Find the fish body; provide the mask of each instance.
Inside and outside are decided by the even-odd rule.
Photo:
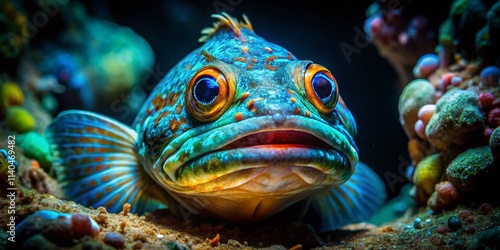
[[[110,211],[120,211],[124,203],[131,203],[133,212],[141,213],[166,206],[175,213],[184,208],[193,213],[237,223],[255,223],[279,214],[296,214],[298,218],[316,218],[309,221],[320,231],[333,230],[343,225],[367,219],[385,199],[385,187],[376,174],[358,160],[357,150],[353,138],[356,132],[354,119],[340,96],[338,83],[329,70],[309,60],[299,60],[291,52],[256,35],[247,17],[241,22],[225,14],[213,16],[218,19],[214,26],[203,30],[202,46],[190,53],[169,71],[150,94],[131,127],[122,124],[110,118],[90,112],[73,110],[62,112],[49,127],[47,136],[53,148],[57,173],[68,197],[83,204],[94,206],[104,206]]]

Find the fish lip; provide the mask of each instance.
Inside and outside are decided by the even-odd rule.
[[[298,131],[316,138],[323,141],[325,145],[329,145],[331,150],[338,152],[346,157],[350,164],[351,173],[353,172],[358,160],[358,156],[356,150],[350,143],[349,139],[339,131],[333,127],[327,124],[313,119],[300,116],[288,116],[286,122],[278,126],[273,121],[272,116],[262,116],[244,120],[236,123],[231,123],[200,133],[185,140],[179,148],[174,152],[167,156],[161,155],[166,160],[160,163],[163,168],[160,178],[169,186],[183,186],[188,184],[179,182],[179,170],[183,168],[193,160],[215,152],[219,152],[226,147],[247,136],[276,131]],[[240,170],[236,169],[226,173],[219,173],[222,175]],[[324,147],[310,150],[328,150]],[[297,148],[306,148],[304,144],[303,146]],[[267,147],[261,145],[262,149]]]

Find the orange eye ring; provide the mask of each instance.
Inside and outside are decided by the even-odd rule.
[[[224,75],[221,70],[213,66],[206,66],[198,71],[191,79],[186,89],[185,96],[186,107],[189,114],[199,121],[204,122],[209,122],[218,119],[229,107],[233,100],[235,89],[234,81],[227,79]]]
[[[304,87],[308,101],[312,104],[320,113],[325,114],[331,113],[335,107],[339,99],[339,90],[337,82],[329,70],[322,66],[317,64],[311,64],[307,66],[304,77]]]

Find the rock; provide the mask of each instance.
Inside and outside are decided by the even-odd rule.
[[[458,204],[460,200],[457,189],[453,186],[451,182],[447,181],[438,183],[435,187],[435,192],[431,196],[428,201],[428,206],[435,212],[439,212],[444,209],[451,209],[455,208]]]
[[[436,103],[436,109],[434,114],[430,120],[425,132],[430,142],[437,148],[441,150],[448,150],[457,146],[461,147],[463,146],[472,145],[481,139],[484,132],[484,124],[483,117],[477,94],[468,91],[460,90],[450,90]]]
[[[488,186],[489,182],[495,181],[495,176],[499,175],[492,163],[493,159],[489,146],[479,147],[470,149],[457,156],[448,166],[446,171],[446,175],[448,179],[456,188],[465,193],[474,194]]]
[[[490,142],[489,143],[491,150],[492,155],[496,162],[500,162],[500,128],[496,128],[493,132],[490,138]]]
[[[96,222],[86,215],[77,213],[73,214],[62,213],[49,210],[40,210],[25,218],[22,222],[16,226],[16,240],[24,243],[23,247],[26,248],[36,242],[38,246],[49,246],[54,245],[62,247],[69,247],[75,245],[78,241],[86,236],[96,238],[99,236],[100,230]]]
[[[399,100],[398,108],[401,122],[404,127],[405,131],[409,138],[416,138],[416,133],[414,129],[414,125],[418,119],[418,113],[421,107],[427,104],[432,104],[436,93],[435,89],[431,82],[424,79],[417,79],[410,82],[403,90]]]
[[[45,137],[38,133],[33,131],[31,131],[23,134],[17,135],[16,139],[19,146],[27,157],[37,160],[40,165],[46,172],[50,172],[50,168],[52,163],[52,157],[50,149],[50,146]]]
[[[427,200],[434,191],[436,185],[440,179],[442,174],[442,166],[440,158],[440,154],[435,154],[428,156],[419,162],[417,166],[413,175],[413,181],[417,189],[417,202],[423,204],[427,203]]]

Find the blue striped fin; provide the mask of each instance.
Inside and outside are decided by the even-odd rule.
[[[104,206],[109,212],[120,212],[126,202],[131,204],[131,212],[140,214],[159,208],[166,207],[168,195],[164,189],[156,184],[140,164],[140,158],[136,150],[136,144],[137,133],[127,126],[107,117],[87,111],[72,110],[60,113],[49,126],[46,135],[51,147],[54,158],[54,168],[67,198],[84,205],[95,207]]]
[[[387,196],[384,183],[381,180],[370,168],[361,162],[358,162],[355,173],[347,182],[340,186],[332,188],[326,191],[313,196],[311,204],[313,212],[321,219],[310,223],[320,232],[331,231],[348,224],[361,222],[369,219],[385,201]]]

